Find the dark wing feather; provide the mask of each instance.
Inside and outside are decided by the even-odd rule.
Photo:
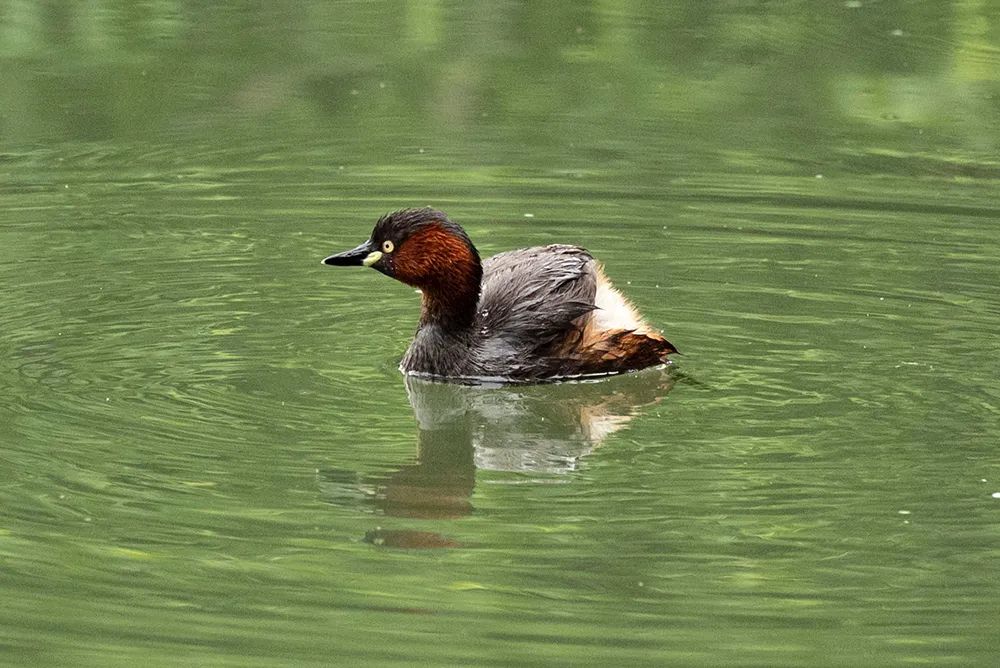
[[[565,245],[550,245],[511,251],[499,254],[485,261],[476,325],[487,348],[486,353],[499,363],[510,365],[523,355],[546,355],[553,346],[563,343],[577,328],[573,321],[594,309],[597,279],[594,258],[583,248]]]

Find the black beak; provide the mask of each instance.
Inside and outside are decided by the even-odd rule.
[[[329,256],[322,260],[322,264],[340,266],[361,266],[368,255],[377,249],[370,239],[362,244],[353,249]]]

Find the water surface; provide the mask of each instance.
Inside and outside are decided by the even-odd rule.
[[[102,3],[79,8],[7,3],[0,29],[0,286],[0,390],[0,663],[27,665],[515,664],[520,665],[992,664],[999,652],[1000,457],[998,176],[998,39],[989,3],[803,3],[775,6],[587,2],[570,6],[316,3],[266,7]],[[405,381],[395,368],[415,327],[420,302],[412,290],[370,271],[323,268],[320,258],[359,243],[387,209],[426,204],[442,208],[466,228],[484,255],[533,244],[577,242],[602,259],[611,278],[683,353],[671,368],[591,383],[488,389]]]

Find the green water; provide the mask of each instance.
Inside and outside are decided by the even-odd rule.
[[[992,2],[615,3],[569,3],[50,3],[0,3],[0,665],[994,665],[1000,658],[1000,232],[1000,12]],[[610,277],[683,353],[672,368],[592,383],[496,389],[405,382],[395,368],[415,327],[419,304],[413,291],[371,271],[324,268],[319,259],[362,241],[381,212],[426,203],[442,208],[466,227],[483,254],[552,241],[584,245],[604,261]]]

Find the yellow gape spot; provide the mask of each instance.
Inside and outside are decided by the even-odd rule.
[[[370,253],[363,259],[362,264],[367,267],[370,267],[381,259],[383,254],[379,251],[374,251]]]

